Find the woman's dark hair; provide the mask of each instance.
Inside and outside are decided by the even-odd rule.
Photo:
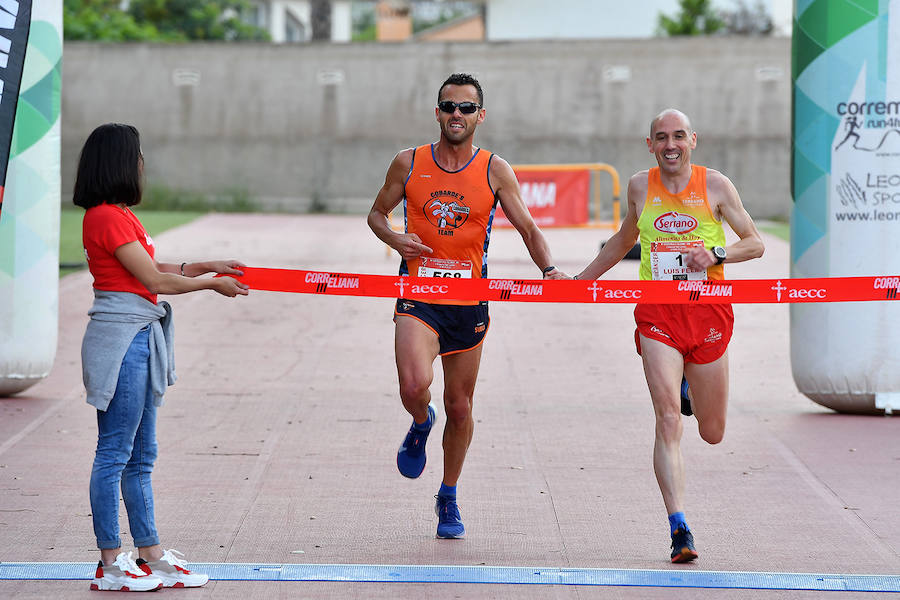
[[[143,160],[141,151],[139,134],[136,128],[130,125],[110,123],[97,127],[88,137],[82,149],[79,160],[72,203],[86,209],[106,203],[111,204],[121,203],[131,207],[140,203],[142,196],[142,171],[138,162]]]

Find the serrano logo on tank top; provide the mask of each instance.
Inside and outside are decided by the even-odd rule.
[[[464,195],[448,190],[437,190],[432,192],[430,198],[423,208],[426,217],[430,223],[437,227],[439,234],[453,236],[453,230],[462,226],[468,218],[470,209],[463,201]]]
[[[697,228],[698,224],[697,219],[692,216],[671,211],[660,215],[654,222],[654,228],[658,231],[665,233],[678,234],[682,234],[690,232]]]

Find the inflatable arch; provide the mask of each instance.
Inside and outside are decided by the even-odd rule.
[[[793,39],[793,207],[791,225],[791,272],[793,277],[881,276],[887,299],[900,284],[900,138],[900,0],[795,0]],[[799,390],[814,401],[842,413],[889,413],[900,410],[900,301],[869,303],[792,304],[791,309],[791,360],[794,379]]]
[[[7,396],[24,390],[47,375],[52,367],[57,345],[60,191],[60,109],[62,38],[62,0],[18,1],[0,0],[0,59],[11,65],[19,44],[27,42],[20,86],[8,85],[9,71],[4,69],[0,100],[0,140],[4,143],[11,138],[0,212],[0,396]],[[18,89],[18,104],[10,102],[10,87]],[[5,147],[0,156],[6,162]],[[27,19],[30,11],[30,34]]]

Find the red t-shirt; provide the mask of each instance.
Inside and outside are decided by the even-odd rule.
[[[83,245],[90,272],[94,278],[94,289],[109,291],[130,292],[141,296],[156,304],[157,296],[149,292],[147,288],[124,267],[114,255],[115,250],[124,244],[137,241],[144,247],[152,260],[155,255],[155,247],[153,241],[132,211],[114,204],[102,204],[86,210],[83,221]]]

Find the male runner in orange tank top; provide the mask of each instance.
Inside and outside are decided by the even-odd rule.
[[[611,237],[594,260],[576,279],[597,279],[625,256],[641,236],[641,279],[723,279],[723,263],[741,262],[762,256],[764,248],[759,232],[743,206],[733,183],[720,172],[691,164],[691,153],[698,139],[686,115],[670,108],[653,119],[646,142],[650,153],[655,155],[659,167],[639,172],[629,180],[627,213],[618,232]],[[680,445],[683,424],[679,412],[696,415],[700,437],[710,444],[718,444],[724,436],[728,391],[727,345],[731,336],[733,317],[730,305],[638,305],[635,311],[637,348],[642,360],[656,419],[653,466],[669,517],[672,541],[671,562],[688,562],[698,557],[683,511],[684,469]],[[726,246],[721,222],[725,220],[741,240]]]
[[[505,160],[473,145],[474,130],[485,118],[481,85],[471,74],[453,74],[440,86],[435,116],[440,128],[440,140],[432,144],[403,150],[394,157],[367,220],[375,235],[402,255],[400,274],[411,277],[410,293],[397,301],[395,312],[395,350],[401,400],[414,421],[397,455],[397,467],[405,477],[416,478],[422,473],[426,462],[425,443],[435,420],[429,388],[433,379],[433,361],[441,355],[444,375],[444,406],[447,417],[443,438],[444,460],[443,478],[435,508],[438,517],[437,538],[458,538],[465,535],[456,500],[456,487],[474,428],[472,414],[473,396],[482,350],[481,345],[489,324],[487,302],[459,302],[436,299],[423,300],[415,294],[415,283],[419,277],[481,278],[487,276],[487,250],[496,202],[522,237],[533,261],[546,278],[566,278],[554,267],[548,245],[526,209],[514,171]],[[405,232],[393,232],[388,221],[388,214],[403,201]],[[435,281],[424,279],[418,285]]]

